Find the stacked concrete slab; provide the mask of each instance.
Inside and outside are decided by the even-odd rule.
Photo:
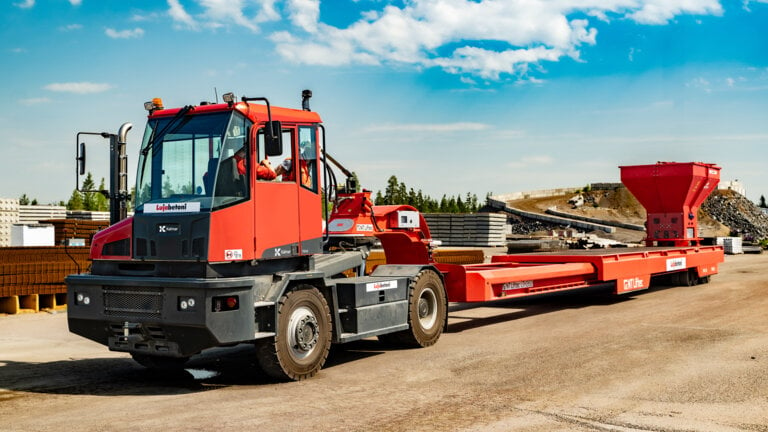
[[[66,218],[66,208],[62,206],[42,205],[19,205],[18,210],[19,218],[18,223],[39,223],[39,222],[51,219],[62,219]]]
[[[66,219],[86,220],[95,221],[109,221],[110,217],[110,213],[106,211],[85,211],[79,210],[75,211],[67,210],[66,213]]]
[[[740,254],[744,253],[741,237],[716,237],[716,244],[724,247],[724,253],[731,255]]]
[[[505,228],[507,220],[506,215],[494,213],[461,214],[443,213],[432,213],[423,215],[429,226],[433,239],[441,241],[444,246],[503,246],[506,242]]]
[[[18,199],[0,199],[0,247],[8,247],[11,243],[11,233],[13,225],[19,222],[19,204]]]

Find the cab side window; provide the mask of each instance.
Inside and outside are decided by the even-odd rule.
[[[256,163],[260,163],[263,159],[268,159],[272,169],[276,174],[274,181],[282,182],[289,181],[293,181],[293,179],[288,177],[284,174],[285,168],[281,171],[280,167],[290,166],[292,158],[293,138],[295,131],[291,129],[282,129],[283,153],[279,155],[266,156],[265,149],[264,135],[263,131],[259,131],[258,136],[258,144],[256,152]],[[272,179],[267,179],[259,178],[259,180],[274,180]]]
[[[318,191],[317,172],[317,156],[316,133],[316,127],[312,126],[300,126],[298,131],[299,139],[299,159],[300,181],[302,186],[314,192]]]

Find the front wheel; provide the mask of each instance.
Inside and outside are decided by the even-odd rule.
[[[445,290],[441,279],[433,270],[422,270],[411,282],[409,292],[409,309],[408,316],[409,330],[378,336],[381,341],[392,344],[417,347],[426,347],[435,344],[442,333],[447,317],[447,304]]]
[[[274,339],[263,341],[258,344],[258,363],[267,374],[277,379],[298,381],[314,376],[321,368],[327,359],[332,339],[330,310],[324,296],[314,287],[303,285],[283,295],[278,304],[278,330]]]

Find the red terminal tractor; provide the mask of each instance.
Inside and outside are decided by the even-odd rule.
[[[611,284],[617,294],[648,288],[652,277],[672,275],[684,285],[708,281],[723,260],[722,247],[698,245],[694,209],[717,184],[718,167],[704,164],[664,164],[622,168],[622,178],[633,178],[627,184],[649,210],[649,242],[664,246],[615,250],[493,256],[491,263],[472,265],[437,264],[432,257],[433,240],[423,216],[411,206],[374,206],[369,191],[358,192],[353,176],[329,155],[320,116],[309,108],[310,91],[303,91],[302,109],[272,107],[266,98],[224,96],[225,103],[165,108],[159,98],[145,105],[149,113],[139,155],[133,217],[126,218],[125,143],[130,124],[123,125],[117,135],[97,134],[112,139],[112,225],[93,238],[90,255],[93,262],[89,273],[67,276],[70,331],[108,346],[110,350],[130,353],[136,361],[150,368],[177,368],[203,349],[246,343],[255,344],[258,364],[269,376],[297,381],[317,374],[326,360],[330,346],[376,336],[385,342],[417,347],[434,345],[448,325],[448,302],[482,302]],[[365,262],[372,247],[380,241],[388,262],[365,275]],[[642,179],[658,186],[655,193],[638,192]],[[85,172],[85,146],[78,145],[79,173]],[[323,194],[334,206],[323,224]],[[343,185],[337,185],[333,164],[348,177]]]

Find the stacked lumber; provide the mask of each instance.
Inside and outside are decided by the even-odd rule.
[[[42,307],[52,307],[65,303],[66,286],[63,279],[68,275],[84,271],[89,267],[89,248],[83,247],[55,247],[10,247],[0,248],[0,313],[18,313],[20,309],[29,309],[35,311]]]
[[[105,228],[109,225],[109,221],[99,220],[54,219],[53,219],[44,222],[54,225],[55,231],[55,244],[60,245],[70,239],[83,239],[85,242],[85,246],[90,246],[91,240],[94,234]]]
[[[433,251],[433,258],[436,263],[457,264],[463,265],[468,264],[479,264],[484,262],[485,258],[483,250],[479,249],[437,249]],[[386,264],[386,257],[383,250],[373,250],[367,259],[366,264],[366,274],[368,274],[378,265]]]

